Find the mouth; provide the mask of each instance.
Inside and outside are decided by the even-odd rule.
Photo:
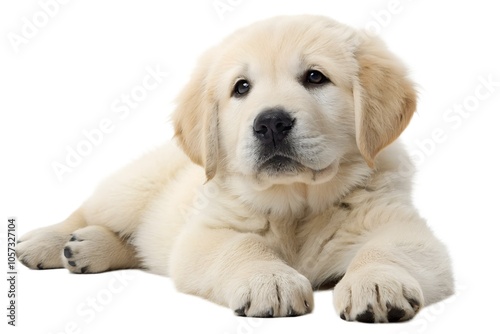
[[[255,175],[256,185],[255,183],[256,189],[263,190],[273,185],[282,184],[302,183],[309,184],[320,184],[329,180],[337,174],[339,165],[339,161],[335,160],[326,167],[319,169],[310,168],[291,157],[282,155],[274,155],[260,164]]]
[[[289,157],[284,156],[280,155],[275,155],[264,162],[258,167],[259,172],[263,172],[269,175],[295,175],[301,172],[305,167],[297,161]]]

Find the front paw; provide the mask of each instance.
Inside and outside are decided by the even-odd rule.
[[[380,322],[397,322],[406,321],[414,317],[418,310],[423,306],[424,300],[422,291],[418,282],[403,269],[396,266],[386,265],[367,265],[367,267],[359,269],[353,272],[348,272],[335,288],[333,293],[334,303],[336,309],[342,319],[349,321],[356,321],[369,323]]]
[[[312,312],[313,306],[313,293],[311,285],[308,279],[293,269],[285,265],[280,265],[281,268],[277,268],[275,264],[272,265],[266,264],[261,268],[256,267],[252,269],[255,272],[247,274],[245,278],[238,279],[234,286],[234,293],[230,299],[229,306],[235,311],[236,315],[254,317],[274,317],[297,316]]]

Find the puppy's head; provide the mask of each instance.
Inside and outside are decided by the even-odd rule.
[[[348,154],[360,154],[369,166],[373,168],[375,158],[379,152],[397,138],[407,125],[416,107],[416,94],[403,66],[387,49],[381,41],[324,17],[311,16],[273,18],[239,30],[203,56],[190,82],[179,97],[178,107],[173,116],[176,137],[187,155],[196,163],[204,166],[208,179],[213,178],[217,172],[248,176],[261,185],[284,184],[298,182],[310,184],[325,182],[333,177],[341,160]]]

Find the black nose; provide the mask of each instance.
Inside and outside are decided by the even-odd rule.
[[[291,118],[290,114],[280,109],[272,109],[261,112],[255,119],[253,126],[255,136],[264,144],[269,144],[274,143],[275,146],[284,139],[293,127],[295,121]]]

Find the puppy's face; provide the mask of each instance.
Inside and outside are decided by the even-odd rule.
[[[260,183],[290,183],[299,181],[308,183],[321,182],[332,177],[341,158],[347,151],[355,148],[352,84],[349,79],[356,73],[357,67],[345,46],[339,45],[340,41],[332,40],[320,32],[272,22],[241,32],[241,37],[232,41],[229,54],[224,55],[217,85],[219,128],[219,144],[227,159],[229,172],[252,176]]]
[[[281,17],[258,23],[238,31],[206,54],[192,80],[181,96],[179,107],[174,116],[177,137],[185,151],[195,162],[205,166],[208,178],[213,178],[215,171],[245,176],[261,187],[298,182],[310,184],[325,182],[334,176],[342,159],[347,153],[358,152],[371,166],[378,151],[395,139],[407,124],[415,107],[415,95],[411,84],[405,77],[404,70],[378,41],[365,38],[354,30],[322,17],[307,16],[303,17]]]

